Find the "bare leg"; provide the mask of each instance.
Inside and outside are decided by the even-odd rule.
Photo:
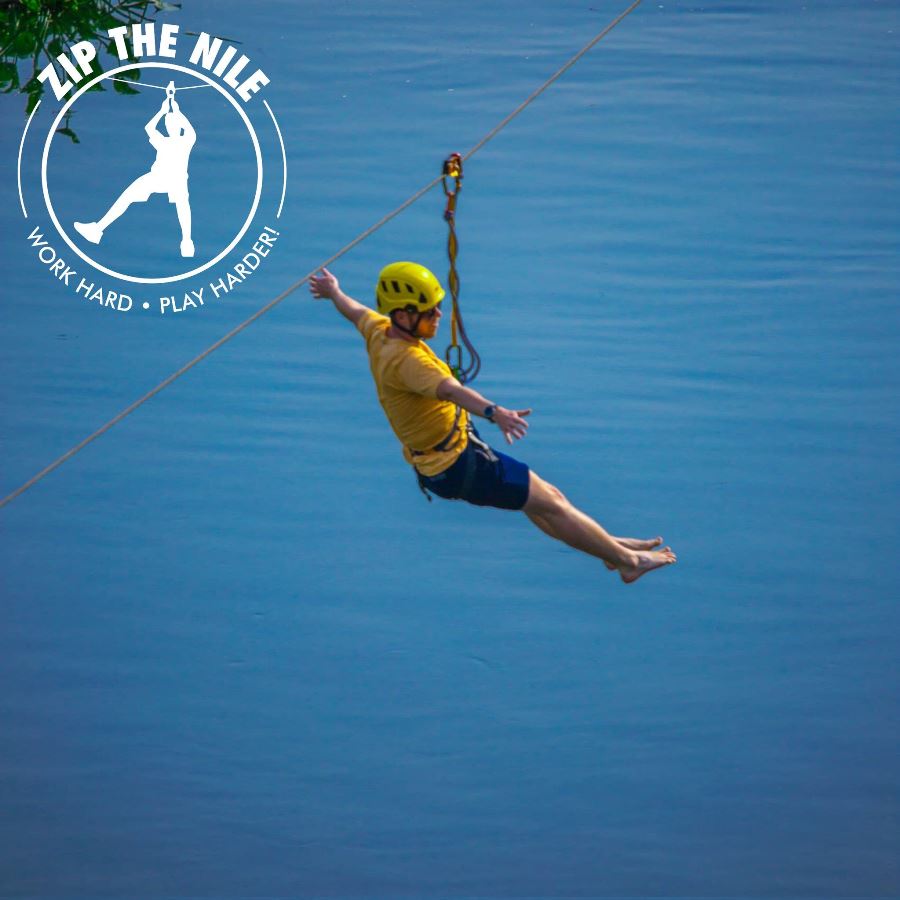
[[[182,257],[193,257],[195,251],[191,236],[192,219],[189,199],[186,193],[176,201],[175,204],[182,235],[182,240],[180,246]]]
[[[125,189],[109,210],[97,224],[103,232],[110,224],[119,218],[133,202],[145,202],[152,192],[144,181],[146,175],[135,180],[129,187]]]
[[[187,241],[191,240],[191,234],[192,220],[190,204],[188,198],[184,197],[177,200],[175,204],[182,235],[182,240]]]
[[[673,563],[677,559],[669,547],[659,551],[627,546],[609,534],[594,520],[572,505],[559,490],[532,472],[530,476],[529,498],[523,511],[542,531],[578,550],[601,559],[611,567],[619,571],[623,581],[631,583],[652,569]],[[632,539],[623,539],[630,543],[645,544],[654,542],[643,542]]]

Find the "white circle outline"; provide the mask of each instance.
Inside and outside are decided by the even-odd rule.
[[[51,126],[46,139],[42,159],[42,190],[49,214],[58,232],[69,247],[88,264],[112,277],[135,283],[152,284],[162,284],[180,281],[203,272],[224,258],[245,235],[257,211],[261,195],[263,176],[263,163],[257,135],[245,112],[224,88],[203,73],[174,64],[148,62],[126,65],[101,73],[82,87],[64,104]],[[107,77],[137,68],[159,68],[179,71],[203,80],[216,89],[230,102],[244,122],[251,136],[257,163],[257,184],[253,203],[250,212],[241,229],[232,241],[220,254],[203,265],[183,274],[161,278],[147,278],[132,276],[117,272],[99,264],[82,252],[70,239],[58,221],[50,199],[47,183],[47,162],[52,139],[61,120],[68,108],[93,84]]]

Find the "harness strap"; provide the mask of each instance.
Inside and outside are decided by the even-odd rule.
[[[442,452],[448,449],[450,443],[456,432],[458,432],[460,420],[462,416],[462,407],[457,406],[453,425],[447,436],[437,445],[433,448],[433,452]]]
[[[460,496],[464,498],[468,495],[473,483],[476,471],[476,460],[475,453],[469,451],[466,455],[465,469],[462,482],[460,489]],[[470,440],[478,441],[470,431],[469,436]]]
[[[432,496],[424,484],[423,477],[416,468],[415,470],[418,486],[420,490],[428,501],[428,502],[432,502]]]
[[[469,492],[472,486],[476,472],[476,462],[475,453],[469,452],[467,446],[466,452],[465,468],[460,488],[460,497],[465,497]],[[481,439],[472,425],[468,422],[466,430],[468,435],[469,443],[478,446],[491,462],[496,462],[497,458],[491,447]],[[432,497],[424,483],[424,477],[418,470],[414,468],[419,488],[429,502],[432,502]]]
[[[412,456],[422,456],[429,452],[442,452],[448,449],[452,439],[459,429],[459,425],[462,414],[462,408],[457,404],[455,418],[453,424],[449,432],[444,439],[430,450],[418,450],[408,447],[409,451]]]

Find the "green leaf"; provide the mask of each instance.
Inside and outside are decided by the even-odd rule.
[[[2,93],[10,93],[20,88],[20,82],[17,68],[13,65],[8,81],[8,85],[3,89]],[[0,83],[4,83],[8,80],[4,78],[5,79],[0,79]]]
[[[27,30],[23,30],[18,33],[12,45],[12,50],[19,58],[26,58],[32,56],[37,48],[37,38],[35,34]]]
[[[92,61],[91,66],[91,71],[88,77],[92,78],[104,72],[104,68],[98,58]],[[88,92],[100,91],[104,91],[103,82],[102,80],[92,85],[88,90]]]
[[[67,127],[57,129],[57,133],[68,137],[76,144],[81,143],[75,132],[71,129]]]
[[[28,93],[28,101],[26,107],[26,115],[30,115],[40,100],[42,91]]]
[[[61,35],[74,35],[76,32],[76,18],[74,14],[63,7],[58,11],[54,21],[54,30]]]
[[[112,82],[114,91],[120,94],[129,95],[136,95],[140,93],[140,91],[135,89],[121,81],[117,80]]]
[[[40,8],[40,0],[24,0],[24,4],[26,8],[35,12],[38,12]]]

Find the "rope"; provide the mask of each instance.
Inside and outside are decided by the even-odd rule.
[[[479,150],[551,85],[623,20],[641,4],[642,0],[635,0],[632,4],[611,22],[587,44],[515,109],[463,156],[463,161],[467,160]]]
[[[456,206],[463,179],[462,160],[460,154],[454,153],[444,161],[442,177],[443,188],[447,201],[444,213],[444,218],[448,224],[447,252],[449,261],[448,284],[451,295],[451,339],[445,353],[445,358],[454,376],[463,384],[467,384],[475,380],[481,368],[481,359],[466,332],[459,302],[459,293],[460,285],[456,262],[459,246],[455,228]],[[468,362],[464,365],[462,351],[458,337],[468,352]],[[452,188],[448,185],[448,179],[452,179],[454,184]]]
[[[109,80],[124,83],[133,86],[140,86],[157,89],[168,90],[163,86],[124,79],[111,76],[106,76],[104,80]],[[175,92],[180,91],[201,88],[208,88],[213,86],[208,84],[201,84],[174,88]]]
[[[399,206],[315,268],[210,346],[98,429],[0,501],[0,509],[21,494],[107,431],[139,407],[269,311],[309,280],[312,275],[344,255],[416,201],[440,180],[438,176]]]
[[[387,223],[433,188],[444,177],[440,174],[389,213],[253,314],[156,386],[130,405],[0,501],[0,508],[5,506],[164,389],[277,305],[305,283],[322,268],[330,265]],[[594,46],[640,4],[642,0],[636,0],[606,27],[463,156],[467,160],[482,147],[529,105],[548,87]]]

